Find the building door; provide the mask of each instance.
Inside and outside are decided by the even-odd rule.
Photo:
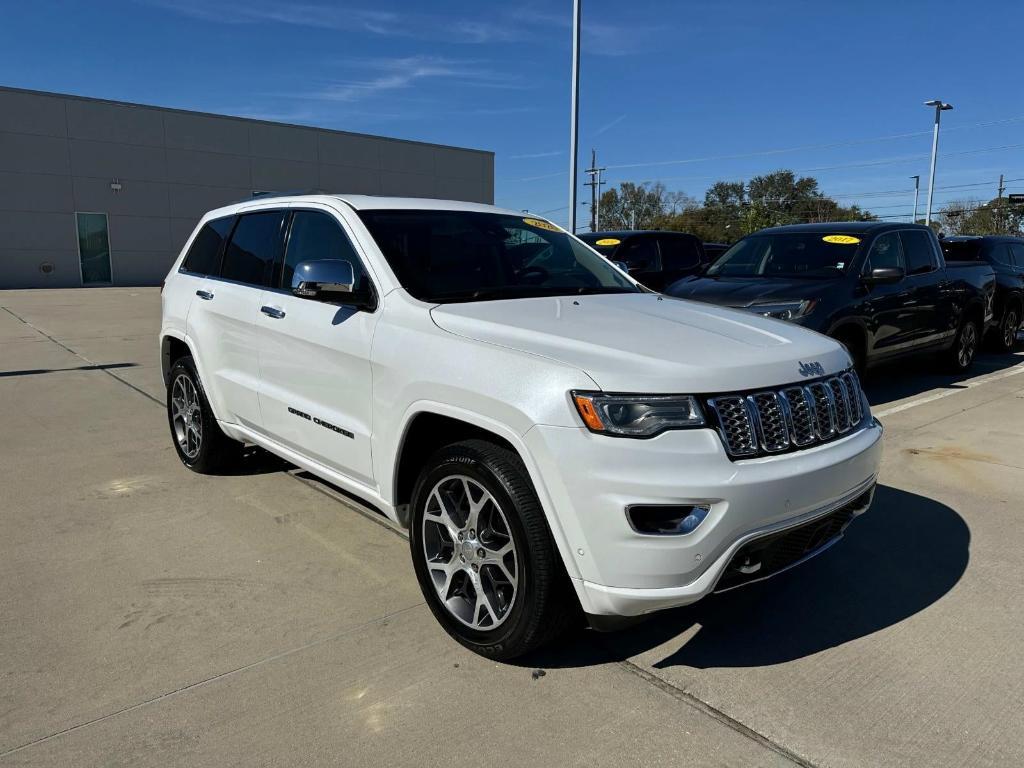
[[[103,285],[112,283],[112,277],[107,216],[105,213],[76,213],[77,234],[80,262],[82,285]]]

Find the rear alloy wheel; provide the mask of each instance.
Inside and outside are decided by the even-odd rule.
[[[410,549],[421,591],[436,619],[453,638],[478,654],[500,660],[518,657],[555,639],[579,617],[579,607],[525,467],[516,453],[486,440],[469,440],[440,449],[424,468],[412,493],[410,526]]]
[[[215,418],[191,357],[182,357],[173,364],[168,378],[167,393],[167,416],[174,447],[183,464],[194,471],[205,474],[218,474],[232,469],[237,466],[244,448],[243,444],[227,437],[221,430]]]
[[[1011,352],[1015,347],[1018,333],[1021,321],[1020,310],[1015,306],[1011,306],[1004,311],[1003,318],[998,330],[998,334],[996,338],[996,345],[1000,352]]]
[[[968,319],[963,321],[958,331],[953,344],[948,353],[948,367],[955,373],[967,371],[973,363],[978,349],[979,341],[978,325],[974,320]]]

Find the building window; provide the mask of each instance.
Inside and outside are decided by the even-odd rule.
[[[78,243],[82,281],[83,285],[100,284],[110,284],[112,280],[107,217],[106,213],[76,213]]]

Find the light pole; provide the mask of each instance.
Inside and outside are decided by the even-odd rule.
[[[910,177],[915,181],[915,192],[913,212],[912,223],[917,223],[917,218],[919,197],[920,175],[915,175]]]
[[[935,117],[933,139],[928,196],[926,212],[926,225],[930,225],[933,201],[934,185],[937,155],[937,151],[941,112],[947,110],[952,110],[953,106],[940,100],[931,100],[924,103],[927,106],[935,107]]]
[[[573,7],[573,27],[571,105],[570,162],[569,219],[570,233],[575,234],[576,230],[577,210],[577,154],[579,114],[578,104],[579,94],[580,33],[581,9],[581,0],[574,0]]]

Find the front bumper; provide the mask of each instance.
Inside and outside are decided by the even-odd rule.
[[[691,603],[712,592],[738,550],[753,540],[812,521],[858,499],[873,487],[880,460],[881,425],[873,419],[868,426],[839,440],[794,453],[741,461],[730,461],[716,433],[706,429],[667,432],[651,440],[615,439],[574,428],[537,426],[526,433],[527,446],[535,458],[556,521],[574,557],[574,584],[585,612],[594,615],[633,616]],[[706,520],[693,533],[683,536],[655,536],[640,534],[631,528],[625,514],[626,506],[640,504],[682,504],[701,502],[712,508]]]

